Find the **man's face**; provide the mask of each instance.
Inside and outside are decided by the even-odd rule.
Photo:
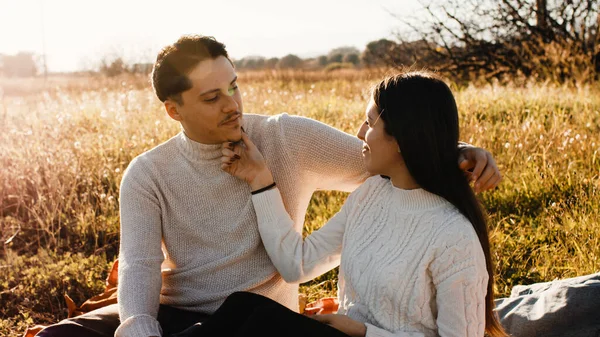
[[[192,140],[206,144],[216,144],[228,141],[238,142],[241,138],[242,114],[243,108],[241,94],[236,82],[237,76],[233,67],[227,58],[220,56],[218,58],[201,61],[188,75],[193,87],[181,94],[182,104],[170,99],[165,102],[165,106],[170,116],[181,123],[186,134]]]

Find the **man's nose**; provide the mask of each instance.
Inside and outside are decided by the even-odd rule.
[[[239,106],[237,102],[234,98],[234,97],[226,95],[225,98],[227,100],[227,104],[224,106],[223,110],[224,112],[228,112],[237,111],[239,108]]]

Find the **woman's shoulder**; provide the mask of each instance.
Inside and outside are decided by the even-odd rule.
[[[438,241],[445,242],[445,245],[462,245],[467,242],[479,244],[478,236],[470,220],[458,210],[455,206],[448,202],[447,204],[440,208],[436,215],[438,218],[440,225],[437,237]]]
[[[349,198],[354,198],[361,199],[367,196],[372,194],[377,191],[379,191],[389,185],[389,179],[383,177],[379,175],[375,175],[368,178],[353,192],[351,193]]]
[[[443,211],[438,214],[440,225],[432,240],[433,258],[432,268],[445,274],[455,269],[457,270],[469,267],[474,267],[479,270],[485,270],[485,256],[476,231],[469,219],[453,206],[449,204]]]

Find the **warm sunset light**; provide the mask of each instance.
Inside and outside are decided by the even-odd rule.
[[[70,0],[32,0],[0,1],[0,54],[13,54],[23,50],[40,54],[46,53],[49,71],[69,71],[89,67],[106,55],[117,54],[135,62],[150,62],[160,47],[181,35],[190,33],[211,35],[226,42],[231,55],[236,59],[251,55],[261,55],[267,57],[279,57],[292,53],[303,57],[324,54],[334,47],[353,46],[362,49],[369,41],[390,36],[400,23],[390,14],[401,15],[411,13],[417,4],[416,0],[368,0],[332,1],[312,0],[293,2],[269,0],[249,1],[243,0],[221,1],[180,1],[107,0],[98,2]]]
[[[600,0],[0,0],[0,337],[16,337],[311,337],[600,337]]]

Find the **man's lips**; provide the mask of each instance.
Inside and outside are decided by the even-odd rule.
[[[241,114],[237,114],[227,120],[222,122],[221,125],[232,124],[238,120],[241,116]]]

